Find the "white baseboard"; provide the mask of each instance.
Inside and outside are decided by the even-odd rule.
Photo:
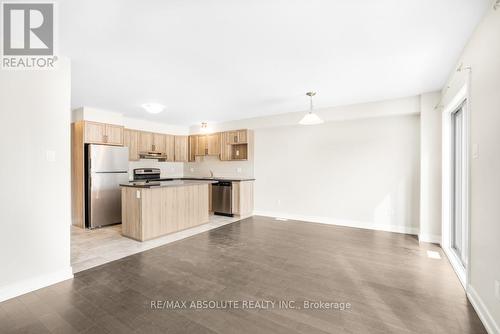
[[[486,329],[489,334],[500,334],[500,326],[495,320],[489,312],[487,308],[479,295],[472,285],[469,285],[467,292],[467,296],[474,308],[479,317]]]
[[[438,244],[440,245],[441,243],[441,235],[424,234],[420,234],[418,235],[419,239],[419,242],[424,242]]]
[[[260,211],[256,210],[258,211],[254,211],[254,215],[266,216],[271,217],[282,218],[292,220],[296,220],[306,222],[317,223],[349,227],[383,231],[416,235],[418,234],[418,228],[410,227],[406,226],[388,225],[374,225],[373,222],[366,222],[347,220],[336,219],[327,217],[310,216],[296,215],[276,212]]]
[[[69,279],[73,278],[72,268],[70,267],[64,269],[18,282],[6,286],[0,287],[0,302],[40,289],[60,282]]]

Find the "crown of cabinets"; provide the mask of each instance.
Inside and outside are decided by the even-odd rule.
[[[239,130],[216,133],[204,135],[193,135],[189,136],[189,161],[195,161],[196,156],[219,156],[220,160],[225,161],[233,161],[248,160],[249,154],[249,146],[251,134],[249,130],[243,129],[245,130]]]
[[[188,136],[177,136],[166,134],[153,133],[128,129],[124,129],[124,146],[129,147],[129,161],[139,161],[141,153],[160,153],[167,156],[167,161],[187,162],[188,158]]]
[[[123,126],[114,125],[94,122],[84,121],[82,123],[84,131],[84,143],[113,145],[122,146],[124,137],[123,136]]]

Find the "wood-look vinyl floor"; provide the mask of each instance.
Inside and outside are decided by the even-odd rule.
[[[415,237],[408,235],[292,221],[281,222],[265,217],[254,217],[237,222],[97,267],[77,273],[73,279],[0,303],[0,333],[288,333],[486,333],[446,258],[439,247],[428,244],[420,245]],[[300,306],[306,300],[351,303],[350,310],[273,309],[208,309],[151,309],[152,300],[203,300],[232,301],[293,300]],[[427,250],[440,252],[442,259],[428,258]]]

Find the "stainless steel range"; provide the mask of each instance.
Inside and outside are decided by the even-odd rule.
[[[161,173],[160,169],[156,168],[141,168],[137,169],[134,169],[133,173],[133,177],[134,181],[170,181],[174,179],[170,178],[161,178]]]

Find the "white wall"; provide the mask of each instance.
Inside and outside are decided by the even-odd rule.
[[[3,156],[8,158],[8,163],[0,163],[0,172],[2,176],[2,189],[0,193],[0,223],[1,227],[0,240],[0,301],[72,277],[70,262],[70,144],[70,94],[71,86],[69,61],[60,57],[57,70],[37,71],[0,71],[0,150]]]
[[[321,118],[327,122],[383,117],[399,115],[415,115],[420,113],[420,100],[418,96],[409,97],[391,100],[319,109],[315,111]],[[222,162],[214,157],[197,157],[197,161],[192,163],[185,164],[184,169],[184,175],[189,176],[208,176],[211,169],[216,176],[239,177],[254,177],[254,160],[252,156],[248,161],[232,162]],[[258,129],[282,127],[290,126],[295,127],[304,114],[304,112],[293,112],[289,113],[220,123],[209,124],[210,129],[215,132],[239,129]],[[190,134],[200,133],[200,125],[195,125],[190,127]],[[258,132],[254,133],[257,137]]]
[[[419,217],[419,115],[410,115],[331,122],[321,125],[306,127],[298,125],[274,128],[259,129],[255,131],[255,176],[257,180],[255,191],[255,210],[258,214],[368,228],[417,234],[418,230]]]
[[[425,242],[441,243],[441,136],[441,109],[436,107],[438,106],[441,98],[440,92],[421,94],[420,105],[421,113],[420,117],[421,123],[420,147],[421,149],[420,174],[420,221],[419,240]]]
[[[443,105],[447,104],[464,84],[470,82],[470,142],[477,155],[472,157],[470,161],[470,207],[471,239],[470,278],[469,295],[473,304],[491,333],[500,333],[500,300],[495,298],[495,280],[500,280],[500,139],[500,9],[496,11],[491,9],[479,25],[465,49],[458,63],[463,63],[463,68],[471,67],[472,71],[453,72],[450,77],[449,87],[443,91]]]

